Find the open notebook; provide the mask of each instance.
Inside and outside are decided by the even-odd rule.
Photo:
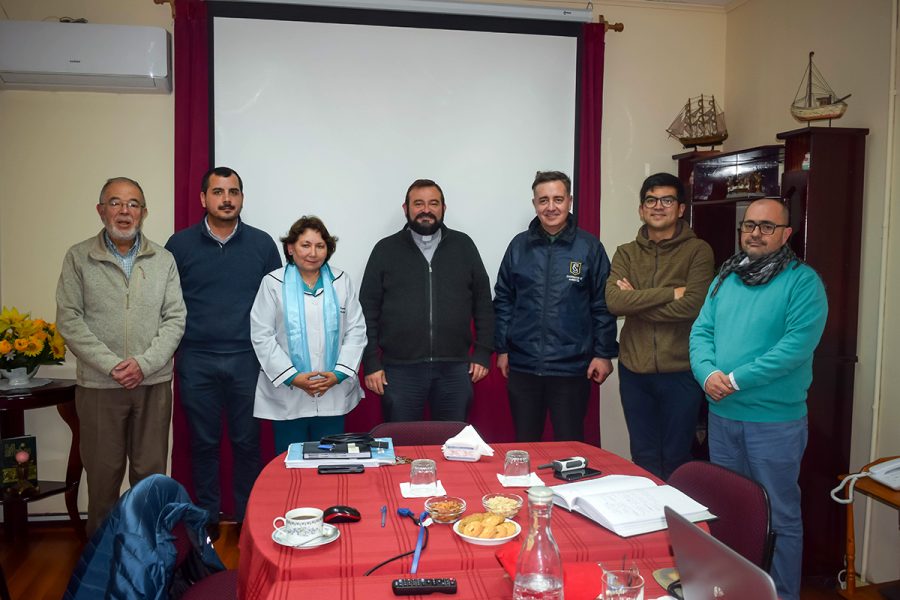
[[[692,521],[699,521],[715,518],[705,507],[677,489],[667,485],[658,485],[646,477],[619,475],[609,475],[604,477],[551,487],[554,493],[554,503],[568,510],[582,514],[621,536],[625,537],[665,529],[666,525],[664,506],[671,506],[680,514]]]

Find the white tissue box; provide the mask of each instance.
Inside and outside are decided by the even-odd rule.
[[[460,447],[448,447],[446,446],[442,448],[445,459],[455,461],[476,462],[480,460],[481,454],[477,449]]]

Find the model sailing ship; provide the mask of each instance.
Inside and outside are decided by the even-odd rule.
[[[814,52],[810,52],[807,67],[796,96],[791,106],[791,113],[795,119],[806,122],[820,120],[828,120],[840,118],[847,109],[847,104],[843,101],[851,96],[851,94],[838,98],[836,93],[830,87],[813,62]]]
[[[705,96],[701,94],[699,97],[689,98],[684,106],[673,122],[666,130],[670,136],[678,139],[685,148],[701,146],[713,146],[721,144],[728,136],[724,112],[716,103],[714,96]]]

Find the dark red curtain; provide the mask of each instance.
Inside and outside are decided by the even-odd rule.
[[[199,201],[200,179],[207,169],[209,161],[208,50],[208,31],[207,8],[203,0],[181,0],[175,3],[174,42],[175,143],[174,154],[174,215],[175,231],[180,230],[198,221],[205,213]],[[188,426],[181,403],[176,377],[173,415],[172,476],[186,487],[193,497]],[[224,493],[223,500],[227,498],[228,506],[222,507],[225,512],[233,511],[233,499]]]
[[[208,169],[209,159],[209,84],[208,29],[207,8],[204,0],[180,0],[175,3],[176,13],[174,28],[175,47],[174,58],[175,127],[174,174],[175,196],[175,230],[177,231],[197,222],[205,213],[199,201],[200,179]]]
[[[198,221],[205,214],[199,201],[200,178],[209,167],[209,22],[204,0],[180,0],[176,3],[175,36],[175,166],[175,229],[180,230]],[[585,231],[600,235],[600,144],[605,30],[602,24],[586,24],[580,49],[579,146],[579,165],[576,186],[578,197],[578,223]],[[469,419],[489,442],[513,441],[513,433],[504,380],[493,364],[489,376],[475,387],[475,398]],[[172,475],[191,491],[189,436],[185,417],[179,401],[176,381],[173,423],[173,446]],[[347,418],[347,431],[366,431],[382,420],[379,398],[368,392],[362,402]],[[599,392],[594,385],[586,427],[586,441],[599,445]],[[232,509],[229,449],[224,447],[222,463],[222,510],[227,513]],[[266,425],[263,429],[263,461],[273,456],[271,433]]]
[[[605,35],[605,25],[598,23],[585,24],[580,52],[580,84],[578,144],[579,148],[578,165],[578,178],[575,186],[578,199],[578,225],[587,232],[600,237],[600,210],[601,196],[600,163]],[[599,386],[592,385],[588,413],[585,426],[586,441],[600,446],[599,420],[600,416]]]

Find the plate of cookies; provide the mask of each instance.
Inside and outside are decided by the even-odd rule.
[[[490,546],[502,545],[516,537],[521,531],[521,526],[516,522],[491,513],[477,513],[468,516],[455,523],[453,528],[454,532],[467,542],[475,545]]]

